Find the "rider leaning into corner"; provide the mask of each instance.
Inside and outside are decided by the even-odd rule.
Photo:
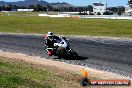
[[[54,35],[54,33],[52,32],[47,32],[49,33],[45,35],[45,48],[47,49],[48,48],[52,48],[53,50],[57,50],[58,48],[58,46],[54,46],[55,41],[56,42],[61,38],[58,36]],[[48,51],[49,56],[52,56],[53,53]]]
[[[72,50],[66,38],[64,37],[53,35],[55,34],[51,32],[47,32],[49,33],[45,35],[45,47],[47,51],[49,56],[55,55],[63,57],[62,56],[64,57],[67,56],[71,55],[69,56],[78,56],[77,53]]]
[[[54,44],[55,40],[59,39],[59,37],[53,34],[55,33],[52,32],[47,32],[49,33],[45,36],[45,40],[46,48],[54,48]]]

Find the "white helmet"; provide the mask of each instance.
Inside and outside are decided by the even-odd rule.
[[[54,36],[53,32],[48,32],[48,36]]]
[[[54,34],[52,32],[48,32],[48,35],[47,35],[50,40],[54,40],[53,39]]]

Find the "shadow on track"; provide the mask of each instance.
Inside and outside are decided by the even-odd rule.
[[[66,59],[67,60],[84,60],[88,59],[88,57],[78,56],[79,57],[74,57]]]
[[[89,58],[87,57],[79,56],[77,57],[72,57],[62,58],[65,60],[85,60]],[[52,58],[55,59],[63,59],[61,58]]]

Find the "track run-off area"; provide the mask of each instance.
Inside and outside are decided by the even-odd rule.
[[[68,63],[77,64],[93,68],[100,70],[108,71],[119,74],[129,77],[132,77],[132,41],[131,39],[127,39],[115,38],[103,38],[87,37],[81,38],[83,37],[75,37],[71,36],[67,37],[70,44],[73,50],[74,50],[78,53],[79,57],[66,60],[62,60]],[[0,50],[13,52],[18,53],[27,54],[27,55],[43,57],[48,57],[44,45],[44,37],[41,35],[28,35],[10,34],[0,34]],[[55,57],[50,57],[50,59],[55,59]]]

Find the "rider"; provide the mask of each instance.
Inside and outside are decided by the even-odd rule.
[[[54,48],[54,44],[55,40],[59,39],[59,37],[53,34],[55,33],[51,32],[48,32],[48,33],[45,40],[46,48]]]
[[[55,35],[51,32],[48,32],[48,33],[45,38],[46,49],[47,48],[53,48],[54,47],[54,43],[53,39],[54,41],[53,36]]]
[[[45,47],[47,51],[49,56],[56,55],[60,53],[63,53],[63,49],[64,51],[63,47],[65,47],[65,48],[70,50],[67,44],[66,43],[66,38],[64,37],[54,35],[54,33],[52,32],[48,32],[48,33],[45,37]],[[60,52],[57,52],[58,51]]]
[[[53,51],[59,48],[57,47],[59,46],[54,46],[54,42],[59,39],[59,37],[54,35],[54,33],[52,32],[48,32],[48,33],[45,37],[45,48],[47,49],[48,48],[52,48],[54,50],[52,51],[48,51],[48,55],[51,56],[53,55]]]

